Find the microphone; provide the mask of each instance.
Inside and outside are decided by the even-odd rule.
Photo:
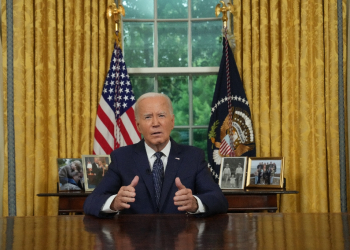
[[[151,173],[151,169],[149,168],[146,169],[146,174],[150,175]]]

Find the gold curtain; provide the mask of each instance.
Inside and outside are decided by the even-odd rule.
[[[2,1],[3,58],[4,70],[5,132],[7,136],[7,68],[6,64],[7,56],[6,32],[9,25],[13,25],[14,87],[15,160],[16,166],[16,207],[18,216],[43,215],[57,215],[58,199],[37,197],[37,193],[56,192],[58,178],[57,163],[57,158],[80,158],[82,154],[92,154],[92,148],[96,111],[104,80],[108,69],[114,41],[112,21],[106,19],[106,10],[111,1],[89,0],[62,1],[48,0],[14,0],[13,5],[13,24],[6,23],[6,1]],[[5,165],[4,183],[3,216],[8,215],[8,169],[7,161]],[[7,145],[4,158],[8,158]]]
[[[337,0],[326,1],[314,0],[301,1],[263,0],[233,0],[234,16],[233,23],[236,42],[235,57],[244,85],[247,96],[250,103],[256,138],[257,156],[264,157],[285,156],[285,173],[287,189],[298,190],[300,194],[294,195],[283,195],[280,200],[280,212],[340,212],[340,190],[338,108],[338,41]],[[346,52],[346,0],[343,0],[343,11],[342,15],[343,29],[343,45]],[[344,72],[346,68],[346,58],[343,54]]]

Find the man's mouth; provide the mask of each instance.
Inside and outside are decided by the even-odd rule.
[[[152,135],[160,135],[162,133],[160,132],[156,132],[152,133]]]

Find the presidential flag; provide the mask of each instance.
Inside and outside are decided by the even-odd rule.
[[[121,50],[115,43],[108,73],[105,80],[97,112],[94,140],[93,154],[100,155],[110,154],[113,150],[122,146],[133,144],[138,142],[141,138],[136,126],[134,111],[135,98],[125,63],[123,57]]]
[[[256,155],[255,140],[249,104],[243,86],[233,55],[226,38],[223,39],[223,55],[222,57],[211,108],[211,113],[208,131],[208,139],[207,143],[209,166],[215,180],[218,181],[220,170],[221,159],[224,157],[229,157],[248,156],[252,157]]]

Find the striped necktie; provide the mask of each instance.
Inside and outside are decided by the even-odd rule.
[[[157,152],[153,155],[155,155],[157,159],[155,161],[153,165],[153,169],[152,173],[155,190],[156,198],[157,210],[159,211],[160,196],[161,194],[162,187],[164,176],[164,167],[161,158],[163,155],[163,153],[161,152]]]

